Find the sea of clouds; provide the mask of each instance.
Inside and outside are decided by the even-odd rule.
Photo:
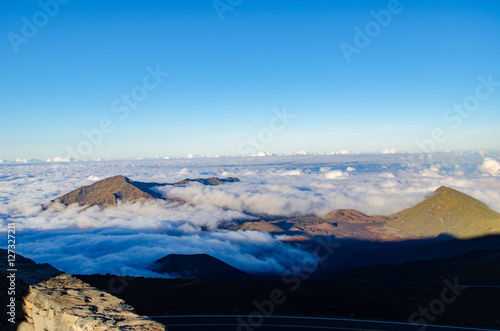
[[[387,215],[415,205],[440,186],[446,185],[479,199],[496,211],[500,211],[500,158],[497,153],[471,153],[299,156],[281,156],[97,162],[0,165],[0,207],[1,245],[6,248],[6,228],[8,223],[16,222],[16,248],[17,252],[40,263],[46,262],[65,272],[86,274],[99,273],[112,273],[121,275],[160,276],[144,269],[154,261],[171,253],[186,254],[207,253],[248,273],[280,274],[297,266],[306,261],[315,261],[315,256],[296,245],[281,242],[282,237],[254,231],[230,231],[223,228],[237,220],[258,219],[259,214],[279,217],[320,216],[339,208],[353,208],[370,215],[378,214]],[[183,199],[189,203],[157,201],[131,204],[124,203],[112,208],[91,207],[83,211],[81,207],[59,205],[43,210],[42,204],[77,188],[117,174],[126,176],[135,181],[158,182],[174,182],[187,178],[210,177],[238,177],[242,182],[215,186],[191,185],[183,187],[164,186],[155,189],[166,197]]]

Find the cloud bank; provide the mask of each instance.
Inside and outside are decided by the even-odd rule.
[[[227,158],[110,162],[0,165],[0,225],[4,233],[8,223],[16,222],[18,252],[39,262],[47,262],[64,271],[72,273],[108,273],[150,276],[156,275],[144,269],[148,264],[170,253],[190,254],[203,253],[212,255],[246,272],[279,274],[304,261],[315,259],[312,254],[290,244],[283,243],[271,235],[254,231],[235,232],[224,230],[224,226],[238,220],[248,220],[262,214],[284,217],[323,215],[337,208],[352,208],[368,214],[391,214],[420,202],[431,192],[442,185],[453,187],[482,201],[495,210],[500,211],[500,164],[496,154],[486,155],[478,153],[442,153],[444,154],[293,156],[254,158]],[[160,187],[156,189],[165,196],[180,198],[189,203],[158,201],[131,204],[123,203],[114,208],[93,207],[82,211],[82,207],[57,205],[42,211],[41,204],[79,187],[118,174],[140,181],[173,182],[189,177],[232,176],[240,178],[241,182],[217,186],[204,186],[196,184],[184,187]],[[1,241],[5,248],[5,235]]]

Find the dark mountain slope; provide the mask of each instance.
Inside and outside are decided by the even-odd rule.
[[[203,280],[208,279],[235,280],[239,280],[250,279],[251,277],[247,274],[212,256],[205,254],[195,254],[191,255],[179,254],[170,254],[154,262],[151,269],[159,273],[164,273],[181,278],[195,278]]]

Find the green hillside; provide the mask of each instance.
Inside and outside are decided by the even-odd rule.
[[[385,228],[388,233],[396,233],[405,237],[434,237],[444,233],[452,235],[458,238],[469,238],[496,233],[500,233],[500,213],[491,209],[483,203],[465,194],[453,189],[443,186],[441,186],[425,200],[415,206],[389,216],[390,221],[386,223]]]

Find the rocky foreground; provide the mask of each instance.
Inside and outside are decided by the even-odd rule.
[[[123,300],[96,288],[71,275],[63,273],[47,264],[39,264],[16,254],[15,265],[15,272],[8,271],[7,250],[0,250],[0,258],[1,306],[8,308],[3,311],[0,321],[0,330],[44,330],[48,331],[71,330],[77,331],[90,330],[137,330],[156,331],[165,330],[164,326],[145,317],[137,315],[133,307],[127,304]]]

